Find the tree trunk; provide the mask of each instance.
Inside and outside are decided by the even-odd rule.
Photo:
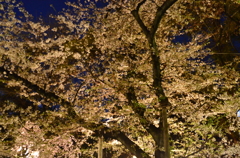
[[[159,52],[156,44],[155,41],[154,37],[150,38],[149,39],[150,47],[152,56],[152,60],[153,80],[153,85],[155,92],[156,96],[158,97],[158,101],[161,108],[161,112],[159,126],[159,131],[160,131],[159,135],[159,139],[160,140],[156,141],[156,146],[155,157],[158,158],[168,158],[170,157],[169,144],[168,124],[167,121],[167,106],[171,105],[170,104],[163,90],[162,83],[162,79],[160,65],[161,65],[160,60]]]
[[[100,137],[99,138],[98,151],[98,158],[103,158],[103,151],[102,147],[103,143],[103,136],[102,136]]]
[[[158,141],[155,141],[156,145],[155,156],[155,158],[170,158],[170,154],[169,139],[168,127],[167,118],[167,111],[166,107],[163,107],[161,113],[159,125],[159,137]]]

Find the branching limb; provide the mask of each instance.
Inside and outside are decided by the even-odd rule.
[[[185,156],[187,158],[192,156],[202,151],[205,147],[204,143],[198,150],[190,154]]]
[[[1,81],[0,82],[0,92],[1,90],[4,94],[5,95],[1,96],[1,102],[4,102],[4,100],[10,100],[16,104],[17,104],[19,108],[20,107],[24,109],[28,109],[26,108],[31,107],[34,109],[32,110],[36,110],[36,109],[33,103],[28,100],[29,99],[24,96],[21,96],[21,98],[18,94],[18,90],[17,92],[14,86],[14,88],[12,87],[7,87],[6,84]]]
[[[26,79],[25,79],[17,74],[14,73],[9,71],[3,67],[0,67],[0,71],[1,73],[5,73],[8,77],[9,79],[13,79],[19,81],[20,81],[27,87],[49,99],[54,102],[58,102],[59,103],[64,107],[68,109],[69,116],[72,118],[77,118],[77,115],[74,109],[73,108],[72,104],[64,99],[58,96],[54,93],[45,91],[45,90],[37,85],[32,83]]]
[[[96,131],[95,130],[95,134],[97,134],[99,136],[103,135],[105,139],[110,137],[119,141],[134,155],[138,158],[150,158],[150,156],[145,152],[135,143],[128,138],[123,132],[116,130],[112,130],[108,128],[105,129]]]
[[[138,158],[150,158],[150,156],[145,152],[135,143],[128,138],[124,133],[119,130],[115,130],[105,126],[100,123],[99,124],[93,123],[86,123],[88,122],[81,124],[82,126],[87,128],[88,129],[92,130],[94,132],[92,136],[97,137],[102,137],[103,135],[104,140],[111,139],[115,139],[121,142],[130,152]]]
[[[142,20],[139,15],[139,10],[142,5],[147,1],[145,0],[144,0],[138,4],[136,9],[131,12],[134,17],[143,31],[149,41],[152,41],[154,38],[156,32],[161,20],[165,13],[177,0],[169,0],[165,1],[161,7],[158,7],[156,15],[151,28],[150,31],[148,29],[144,24]],[[152,44],[152,42],[149,43]]]
[[[176,2],[178,1],[176,0],[166,0],[160,8],[159,6],[153,23],[151,29],[150,33],[153,38],[156,32],[160,22],[163,16],[168,9]]]
[[[148,134],[151,134],[154,140],[157,141],[159,138],[159,129],[154,126],[144,115],[145,111],[146,111],[146,107],[145,106],[138,103],[135,92],[134,93],[134,88],[132,87],[130,87],[127,94],[126,95],[127,98],[130,106],[131,106],[137,117],[139,118],[140,122],[145,129],[150,133]]]
[[[146,153],[136,144],[129,139],[124,133],[120,132],[118,132],[116,136],[116,139],[120,141],[129,151],[138,158],[150,158],[150,156]]]
[[[77,97],[78,94],[80,90],[83,86],[85,84],[85,80],[81,85],[80,84],[75,95],[72,102],[73,106],[75,104]]]
[[[149,37],[150,33],[150,32],[143,22],[139,15],[139,10],[142,5],[147,1],[145,0],[144,0],[138,4],[136,9],[132,11],[131,12],[131,13],[134,17],[143,31],[147,38]]]

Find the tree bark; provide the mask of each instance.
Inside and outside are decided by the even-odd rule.
[[[103,136],[100,136],[99,138],[98,151],[98,158],[103,158],[103,147],[102,149],[103,143]]]

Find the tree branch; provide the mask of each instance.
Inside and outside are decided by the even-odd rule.
[[[1,71],[3,75],[5,71],[5,73],[8,77],[9,79],[13,79],[19,81],[21,81],[25,86],[42,95],[47,98],[48,98],[53,101],[56,102],[60,103],[62,106],[68,109],[68,113],[71,118],[77,118],[77,115],[71,103],[62,98],[61,98],[54,93],[50,92],[46,92],[43,88],[41,88],[37,85],[32,83],[25,79],[13,72],[11,72],[6,69],[2,66],[1,68],[0,66],[0,73]]]
[[[95,133],[91,136],[98,137],[104,137],[104,140],[108,140],[109,138],[111,139],[115,139],[121,142],[133,155],[137,156],[137,158],[150,158],[150,156],[146,153],[135,143],[128,138],[124,133],[119,130],[115,130],[105,126],[100,123],[99,124],[93,123],[87,123],[85,124],[80,124],[84,126],[82,127],[88,126],[85,128],[87,128],[93,131]]]
[[[162,18],[166,11],[176,2],[178,1],[176,0],[166,0],[161,7],[158,7],[156,15],[151,28],[150,31],[148,29],[144,24],[142,20],[139,15],[139,10],[142,5],[147,1],[145,0],[144,0],[138,4],[136,9],[132,11],[131,12],[131,13],[134,17],[138,23],[141,28],[148,39],[149,40],[153,40],[155,34]]]
[[[36,110],[36,108],[33,103],[34,102],[29,101],[28,98],[24,97],[25,96],[20,96],[18,95],[18,91],[16,91],[16,89],[12,87],[7,87],[6,84],[1,81],[0,82],[0,91],[2,91],[4,93],[1,97],[0,95],[1,102],[5,101],[6,100],[10,100],[20,107],[24,109],[26,109],[30,106],[34,109],[32,110]]]
[[[158,8],[153,24],[150,31],[151,36],[154,37],[154,36],[156,32],[160,22],[162,18],[166,11],[167,10],[176,2],[178,1],[176,0],[166,0],[161,7]]]
[[[141,124],[142,124],[143,127],[147,130],[150,135],[152,135],[153,138],[156,142],[159,138],[159,129],[157,128],[150,122],[149,121],[144,115],[144,114],[146,110],[146,108],[139,104],[136,97],[134,90],[134,88],[132,87],[130,87],[127,94],[126,95],[127,98],[130,106],[131,106],[133,110],[139,119]]]
[[[82,84],[81,82],[81,86],[80,84],[75,95],[72,102],[73,106],[75,104],[77,96],[80,90],[83,86],[85,84],[85,80]]]
[[[142,5],[147,1],[145,0],[144,0],[138,4],[136,9],[132,11],[131,12],[131,13],[134,17],[143,31],[147,38],[148,36],[149,38],[150,32],[146,26],[144,24],[139,15],[139,10]]]
[[[111,132],[107,132],[103,134],[104,138],[106,135],[107,137],[111,136],[112,138],[116,139],[122,143],[130,152],[138,158],[150,158],[150,156],[146,153],[135,143],[128,138],[123,132],[119,131],[114,131],[112,130]]]

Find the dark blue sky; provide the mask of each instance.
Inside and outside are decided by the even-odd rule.
[[[34,17],[34,21],[38,21],[39,17],[41,16],[48,25],[50,19],[48,18],[50,14],[56,15],[63,10],[63,8],[67,9],[70,7],[65,4],[67,2],[74,2],[78,3],[79,0],[15,0],[18,2],[22,2],[25,9]],[[103,2],[103,0],[98,0],[98,3],[97,1],[96,6],[101,8],[102,7],[106,6],[106,3]],[[80,0],[80,2],[84,5],[90,3],[84,0]],[[72,9],[71,7],[70,9]]]
[[[16,0],[19,2],[23,2],[25,9],[36,18],[38,18],[40,16],[46,17],[51,14],[58,14],[56,13],[62,11],[63,7],[67,9],[69,7],[65,5],[65,2],[77,2],[77,0]],[[53,7],[49,6],[52,5]]]

